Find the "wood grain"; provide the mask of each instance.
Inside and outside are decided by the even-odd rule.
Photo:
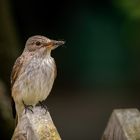
[[[50,113],[43,108],[39,107],[35,107],[31,110],[33,110],[33,114],[29,109],[26,113],[24,111],[22,117],[20,118],[16,128],[13,135],[12,140],[61,140],[61,139],[57,130],[51,118]]]
[[[102,140],[140,140],[140,112],[136,109],[117,109],[115,110],[114,110],[110,118],[107,126],[103,135]]]

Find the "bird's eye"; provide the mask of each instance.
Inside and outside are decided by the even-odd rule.
[[[40,40],[39,42],[38,40],[36,43],[37,46],[40,46],[41,44]]]

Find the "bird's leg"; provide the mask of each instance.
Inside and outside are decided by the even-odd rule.
[[[26,105],[24,101],[22,99],[22,102],[24,106],[25,110],[25,115],[28,109],[29,110],[33,113],[33,109],[32,111],[33,106],[31,105]]]
[[[46,105],[45,100],[41,101],[39,101],[36,106],[41,106],[42,109],[43,107],[46,111],[47,113],[48,109]]]

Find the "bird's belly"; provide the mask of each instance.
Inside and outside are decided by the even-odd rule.
[[[29,65],[21,75],[14,86],[16,87],[13,89],[18,89],[17,92],[18,93],[16,97],[14,96],[15,97],[14,100],[18,102],[21,102],[22,99],[27,105],[35,105],[40,101],[45,100],[49,94],[52,88],[54,81],[55,73],[55,69],[53,60],[47,61],[43,60],[45,61],[36,62],[41,65],[34,65],[36,64]],[[52,66],[53,63],[53,68]]]
[[[44,74],[40,73],[41,74],[33,74],[32,77],[28,78],[24,81],[24,87],[22,91],[22,98],[26,105],[27,104],[35,105],[40,101],[45,100],[49,94],[52,88],[53,82],[54,82],[53,73],[48,73],[48,76]]]

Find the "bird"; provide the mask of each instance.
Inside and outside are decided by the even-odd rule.
[[[25,47],[22,53],[16,60],[11,73],[11,86],[12,106],[13,114],[14,118],[17,118],[17,122],[22,115],[23,111],[27,109],[32,109],[29,107],[33,107],[42,102],[47,98],[50,93],[55,79],[57,74],[57,69],[54,58],[51,55],[51,51],[55,49],[59,46],[61,46],[66,42],[62,41],[59,41],[47,38],[47,37],[40,35],[36,35],[28,38],[26,42]]]

